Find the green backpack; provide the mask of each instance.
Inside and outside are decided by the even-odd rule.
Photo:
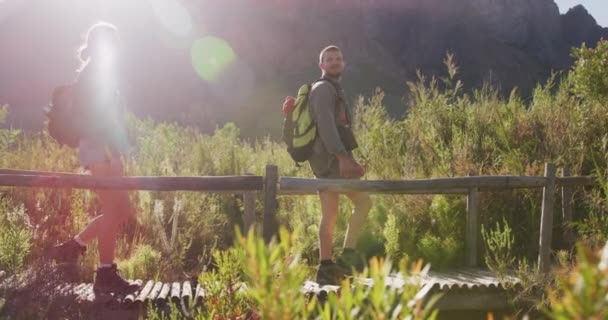
[[[320,79],[310,84],[304,84],[299,88],[295,103],[293,108],[285,114],[283,125],[283,140],[287,145],[287,151],[296,163],[300,163],[309,160],[312,155],[314,143],[317,136],[317,130],[316,125],[309,110],[309,98],[312,87],[315,83],[322,81],[328,81],[334,85],[331,81],[324,79]]]

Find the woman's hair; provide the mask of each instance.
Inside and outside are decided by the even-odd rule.
[[[83,38],[83,42],[79,48],[77,52],[77,57],[81,63],[79,68],[78,68],[77,72],[81,72],[86,66],[89,62],[91,57],[91,49],[101,42],[106,37],[118,39],[118,28],[114,25],[110,23],[102,21],[100,21],[90,26]]]

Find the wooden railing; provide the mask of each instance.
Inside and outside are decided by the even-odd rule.
[[[277,232],[276,212],[278,207],[277,195],[289,195],[315,194],[319,191],[363,191],[380,194],[461,194],[467,196],[466,236],[465,241],[467,266],[475,266],[478,260],[477,245],[480,233],[479,216],[479,193],[522,188],[543,188],[538,263],[539,271],[546,272],[549,268],[549,258],[552,238],[555,195],[559,187],[562,195],[562,212],[564,224],[572,220],[572,188],[579,186],[596,186],[595,178],[585,176],[569,177],[567,169],[562,170],[562,176],[556,177],[556,167],[552,164],[545,164],[545,175],[540,177],[524,176],[478,176],[406,180],[357,180],[335,179],[310,179],[278,176],[278,167],[267,164],[264,176],[246,175],[242,176],[194,177],[139,177],[99,178],[81,174],[59,173],[23,170],[0,169],[0,186],[62,188],[107,189],[175,191],[181,190],[192,191],[243,193],[245,206],[245,231],[249,229],[255,220],[255,192],[264,192],[263,236],[268,242]]]

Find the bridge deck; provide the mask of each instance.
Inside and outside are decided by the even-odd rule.
[[[391,287],[398,288],[408,283],[418,284],[421,288],[416,299],[425,299],[437,293],[443,293],[444,297],[439,303],[440,309],[475,309],[488,307],[488,302],[493,307],[506,306],[506,288],[519,288],[520,280],[510,274],[500,279],[490,271],[477,269],[459,269],[446,271],[431,271],[419,278],[396,275],[386,278],[386,285]],[[198,284],[187,281],[181,282],[164,282],[134,280],[142,286],[140,291],[127,295],[109,295],[105,294],[97,297],[93,291],[93,285],[89,283],[77,283],[63,284],[57,287],[57,291],[63,296],[71,297],[77,303],[82,305],[100,302],[123,308],[131,308],[152,302],[156,305],[163,305],[170,301],[192,307],[203,304],[205,293]],[[320,295],[338,290],[339,286],[326,286],[320,287],[315,282],[307,281],[302,288],[302,293]],[[360,279],[355,283],[369,286],[373,284],[372,279]]]
[[[38,294],[46,295],[52,291],[54,303],[70,307],[92,319],[136,319],[145,312],[150,305],[160,310],[168,310],[169,302],[174,303],[182,313],[191,314],[204,305],[205,297],[205,291],[195,282],[186,281],[178,282],[165,282],[134,280],[139,284],[141,289],[133,294],[125,295],[102,294],[97,296],[93,291],[93,285],[89,283],[56,283],[51,290],[40,290]],[[508,290],[521,288],[520,280],[511,275],[498,278],[493,273],[486,270],[474,269],[460,269],[444,271],[431,271],[420,277],[406,277],[396,274],[385,279],[386,286],[399,288],[410,282],[420,287],[415,299],[424,302],[437,293],[442,293],[442,298],[433,306],[440,310],[503,310],[508,309]],[[339,286],[326,286],[320,287],[312,281],[307,281],[301,288],[303,294],[315,295],[322,298],[338,290]],[[373,284],[372,279],[357,279],[354,285],[365,285],[369,286]],[[24,304],[16,302],[19,306]],[[24,299],[31,302],[30,298]]]

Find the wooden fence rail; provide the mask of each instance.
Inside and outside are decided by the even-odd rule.
[[[136,177],[102,178],[79,174],[7,169],[0,169],[0,186],[61,188],[110,189],[172,191],[192,191],[243,193],[247,209],[245,230],[250,229],[253,215],[255,192],[264,192],[263,236],[268,242],[278,229],[276,217],[278,195],[298,195],[315,194],[319,191],[363,191],[382,194],[461,194],[467,196],[466,239],[466,262],[468,266],[476,266],[478,259],[477,246],[480,232],[479,219],[479,193],[522,188],[543,188],[542,207],[539,246],[538,267],[540,271],[547,271],[552,237],[555,194],[561,187],[563,221],[567,224],[572,220],[572,188],[578,186],[594,186],[598,184],[591,176],[570,176],[567,169],[562,170],[562,177],[556,177],[556,167],[552,164],[546,164],[544,176],[478,176],[443,178],[402,180],[358,180],[336,179],[312,179],[278,176],[278,167],[267,164],[264,176],[179,177]]]
[[[29,187],[58,188],[101,189],[142,190],[167,191],[193,191],[216,192],[226,192],[235,193],[249,191],[263,191],[263,176],[232,176],[192,177],[94,177],[89,175],[64,173],[52,175],[48,174],[6,174],[6,168],[0,172],[0,186]]]

